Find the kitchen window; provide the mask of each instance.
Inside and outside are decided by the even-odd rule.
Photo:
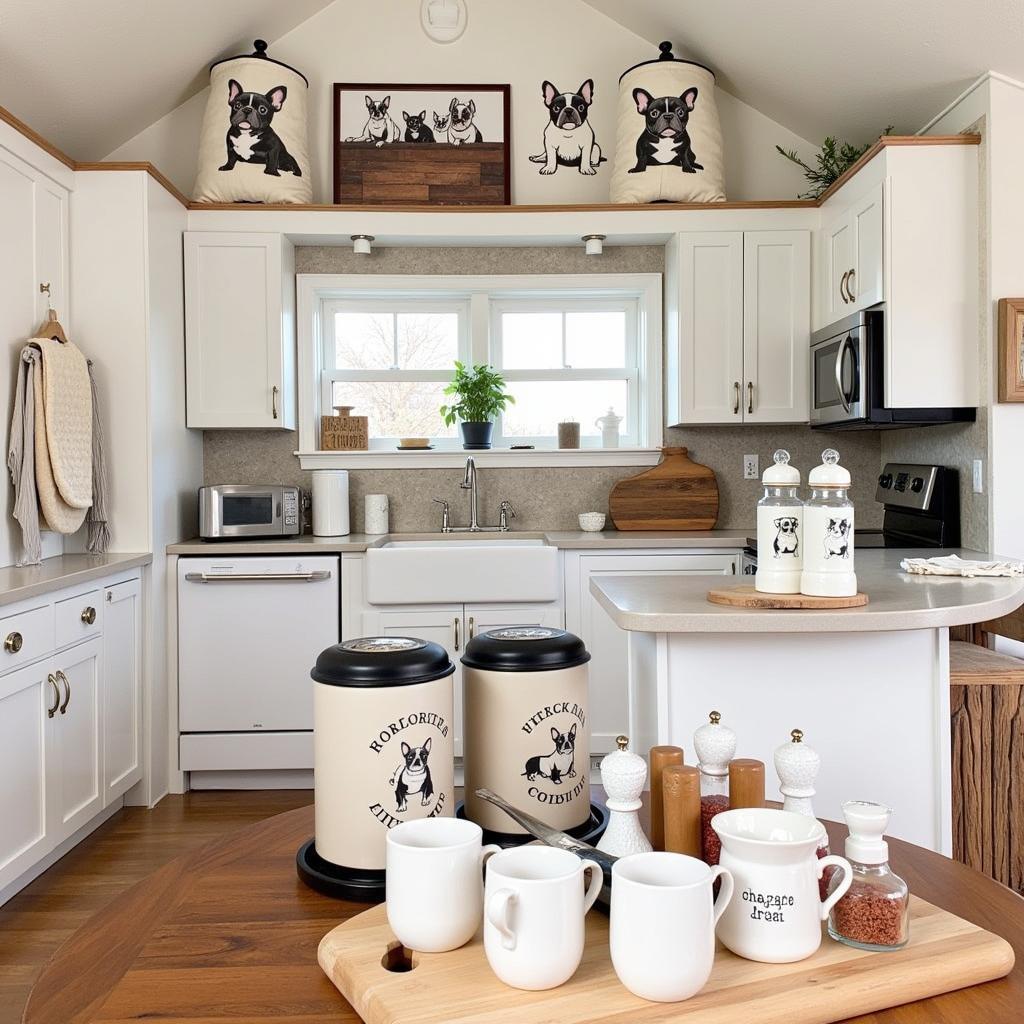
[[[446,427],[438,412],[455,361],[492,364],[501,371],[515,400],[495,422],[492,451],[481,456],[485,462],[513,465],[652,464],[661,441],[661,280],[659,275],[593,275],[387,277],[299,275],[300,460],[307,469],[332,465],[385,466],[415,458],[417,465],[452,465],[462,451],[458,425]],[[369,453],[329,453],[318,451],[319,417],[339,405],[350,405],[370,419]],[[619,450],[603,450],[597,421],[612,406],[621,417]],[[557,423],[567,418],[581,423],[581,450],[557,451]],[[396,450],[400,437],[428,437],[435,451],[404,456]]]

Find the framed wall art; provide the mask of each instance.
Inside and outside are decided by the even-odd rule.
[[[998,402],[1024,402],[1024,298],[1002,298],[998,303]]]
[[[510,201],[510,85],[335,83],[333,108],[334,202],[340,204],[375,205],[508,205]]]

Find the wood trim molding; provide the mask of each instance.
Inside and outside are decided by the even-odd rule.
[[[50,143],[5,108],[0,107],[0,119],[51,156],[72,170],[76,170],[76,162],[69,156]]]
[[[148,173],[152,178],[169,192],[177,201],[187,208],[191,206],[190,200],[164,175],[151,163],[147,162],[114,161],[101,161],[97,162],[77,162],[74,166],[75,171],[142,171]]]

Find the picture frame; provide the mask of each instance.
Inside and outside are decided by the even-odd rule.
[[[1024,298],[1003,298],[998,301],[998,402],[1024,402]]]
[[[431,206],[436,205],[509,205],[511,201],[511,153],[510,86],[506,84],[416,84],[335,82],[333,89],[333,202],[345,205]]]

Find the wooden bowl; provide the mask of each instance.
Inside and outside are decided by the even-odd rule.
[[[417,437],[405,437],[399,439],[399,445],[404,448],[425,448],[429,446],[429,438]]]

